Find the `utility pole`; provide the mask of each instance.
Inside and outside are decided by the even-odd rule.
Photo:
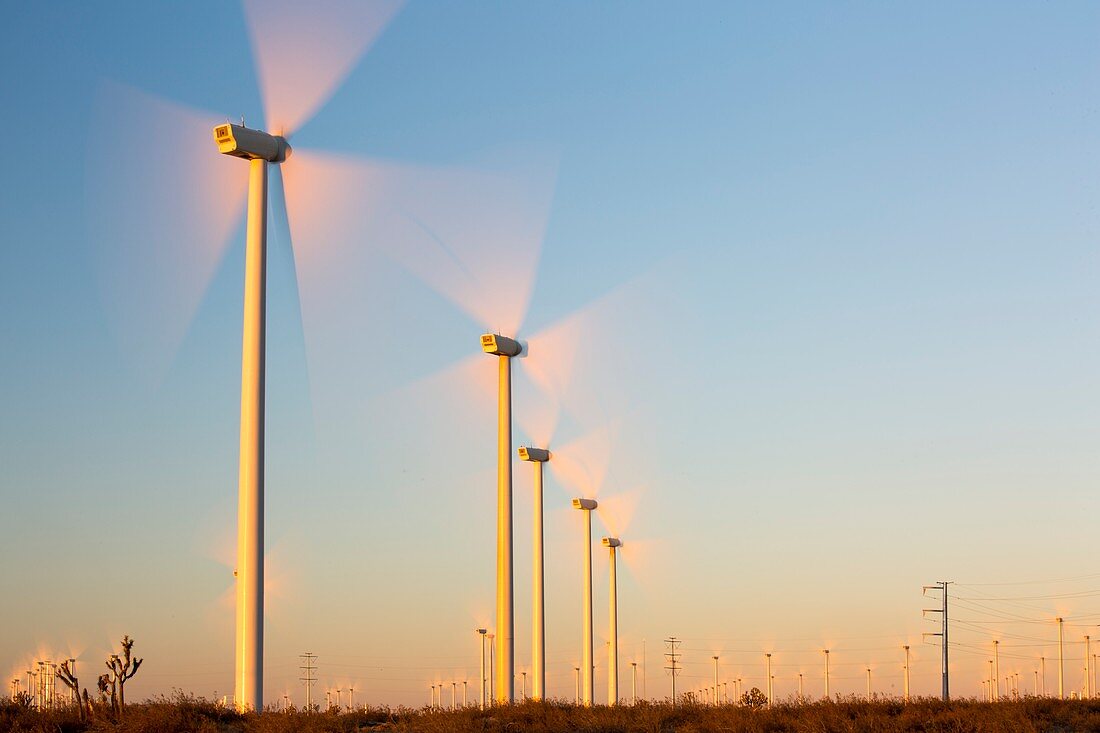
[[[714,689],[713,702],[716,708],[719,704],[718,693],[718,689],[719,681],[718,683],[719,671],[719,656],[716,655],[712,657],[714,664],[713,674],[714,678]]]
[[[904,677],[904,702],[908,703],[910,698],[910,645],[904,645],[903,647],[905,654]]]
[[[1064,699],[1064,659],[1063,636],[1063,618],[1059,616],[1056,620],[1058,624],[1059,663],[1058,668],[1058,692],[1060,700]]]
[[[676,651],[677,645],[681,643],[679,639],[675,637],[669,637],[664,640],[670,651],[665,653],[666,662],[665,669],[670,671],[672,683],[672,703],[675,708],[677,699],[676,692],[676,678],[682,668],[679,662],[679,660],[682,655]]]
[[[767,685],[767,704],[769,708],[773,705],[773,678],[771,672],[771,653],[765,653],[766,661]]]
[[[939,590],[942,594],[942,607],[938,609],[924,609],[925,613],[941,613],[942,630],[938,633],[925,633],[924,636],[940,636],[942,656],[941,664],[942,686],[942,701],[947,702],[950,698],[949,675],[948,598],[948,585],[952,583],[948,581],[940,581],[932,585],[923,586],[923,594],[930,590]]]
[[[999,666],[999,640],[993,640],[994,660],[994,671],[993,671],[995,683],[994,692],[994,702],[999,700],[1000,685]]]
[[[70,702],[74,704],[78,704],[80,703],[78,691],[75,689],[70,689]],[[76,667],[76,658],[70,658],[67,660],[69,663],[69,668],[72,675],[75,678],[77,674]]]
[[[1045,697],[1047,693],[1046,691],[1045,662],[1045,657],[1040,657],[1041,669],[1041,684],[1042,696]]]
[[[316,669],[313,663],[317,656],[308,652],[299,656],[305,663],[299,668],[303,670],[304,676],[299,678],[305,686],[306,712],[313,712],[312,695],[312,687],[317,680],[313,674]]]
[[[1091,683],[1091,669],[1090,646],[1090,635],[1084,635],[1085,645],[1085,698],[1091,698],[1093,694]]]

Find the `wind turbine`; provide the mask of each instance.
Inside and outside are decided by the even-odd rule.
[[[532,649],[533,686],[532,693],[533,699],[540,700],[544,697],[545,661],[545,633],[543,513],[543,464],[551,459],[550,450],[524,446],[518,449],[520,459],[534,464],[534,479],[533,556]]]
[[[585,539],[583,585],[583,639],[582,643],[583,687],[583,704],[588,707],[592,706],[594,694],[593,677],[593,622],[592,599],[592,559],[591,514],[598,506],[597,500],[585,498],[573,498],[572,503],[573,508],[580,510],[584,513],[585,529]]]
[[[316,114],[401,6],[400,0],[382,0],[370,4],[333,0],[306,6],[287,0],[243,0],[263,100],[267,131],[231,123],[214,125],[214,139],[219,152],[249,161],[246,231],[238,495],[234,701],[237,708],[260,710],[263,706],[264,543],[264,458],[269,164],[283,164],[291,151],[287,138]],[[100,227],[104,246],[121,266],[106,290],[129,291],[113,298],[132,301],[117,309],[126,325],[157,334],[152,340],[126,333],[133,343],[153,342],[160,350],[174,350],[220,261],[225,241],[238,220],[243,189],[232,176],[203,160],[216,157],[194,148],[204,126],[208,131],[213,121],[204,114],[120,88],[123,105],[105,107],[111,127],[122,127],[119,115],[137,111],[144,119],[127,118],[126,150],[115,156],[115,166],[129,166],[124,185],[160,193],[97,192],[111,186],[93,186],[94,227]],[[171,216],[159,225],[157,247],[148,247],[148,233],[127,220],[134,209],[152,216],[168,210]],[[160,172],[163,162],[139,141],[172,151],[183,175],[167,180]],[[283,198],[283,175],[275,175],[276,197]],[[164,359],[145,359],[146,365],[164,370]],[[95,156],[121,152],[95,150]]]
[[[264,515],[264,444],[267,236],[268,195],[268,164],[284,162],[291,151],[285,138],[231,123],[214,127],[214,136],[220,153],[248,160],[249,166],[245,267],[241,394],[236,585],[236,660],[234,680],[234,700],[237,708],[261,710],[263,706],[263,643],[264,583],[263,549]]]
[[[516,340],[492,333],[481,335],[481,344],[484,352],[498,357],[498,379],[497,530],[496,617],[497,634],[496,647],[496,680],[495,699],[500,703],[511,703],[514,697],[514,603],[513,580],[511,434],[511,358],[521,355],[522,347]]]
[[[617,705],[619,700],[618,689],[618,678],[617,599],[617,586],[616,563],[617,549],[623,545],[618,538],[604,537],[601,542],[610,551],[609,578],[609,658],[608,681],[608,704],[612,706]],[[714,687],[717,689],[717,679]]]

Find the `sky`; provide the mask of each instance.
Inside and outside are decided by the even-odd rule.
[[[1083,638],[1100,620],[1100,577],[1094,566],[1100,349],[1098,309],[1100,8],[1090,3],[425,3],[322,4],[305,16],[290,3],[9,3],[0,26],[2,193],[0,197],[0,555],[0,668],[15,677],[34,659],[76,657],[88,675],[125,633],[146,662],[130,686],[133,700],[178,689],[215,697],[232,693],[234,550],[246,165],[217,154],[209,129],[226,119],[289,134],[294,153],[272,176],[268,269],[266,699],[302,702],[299,654],[317,654],[318,690],[355,687],[356,702],[426,705],[431,684],[478,679],[478,626],[494,627],[495,365],[478,348],[484,330],[511,332],[529,348],[514,364],[514,445],[544,443],[555,453],[545,479],[548,695],[571,698],[581,639],[581,519],[568,500],[584,494],[602,502],[593,532],[619,535],[620,687],[628,695],[630,663],[638,661],[648,697],[668,695],[663,638],[683,638],[682,691],[705,685],[717,654],[723,679],[764,687],[764,652],[772,652],[777,695],[822,692],[822,647],[832,649],[833,692],[863,694],[868,667],[879,693],[901,690],[902,644],[911,644],[914,694],[939,692],[939,650],[922,585],[954,580],[953,692],[978,696],[996,638],[1002,678],[1018,671],[1027,690],[1043,655],[1053,691],[1058,614],[1066,618],[1066,690],[1082,685]],[[530,666],[531,470],[515,461],[516,671]],[[606,687],[607,556],[595,552],[596,700]]]

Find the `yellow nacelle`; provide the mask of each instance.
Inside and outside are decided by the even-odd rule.
[[[225,123],[214,128],[213,133],[220,153],[246,159],[260,159],[276,163],[285,161],[291,150],[285,138],[230,123]]]
[[[518,449],[518,453],[521,460],[535,462],[545,462],[550,460],[551,455],[549,451],[545,449],[522,446]]]
[[[490,334],[481,335],[481,344],[484,352],[489,354],[512,357],[518,356],[522,351],[522,346],[516,341],[510,338],[495,334]]]

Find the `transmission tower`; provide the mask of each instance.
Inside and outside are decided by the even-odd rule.
[[[682,666],[679,661],[682,654],[676,651],[677,646],[682,642],[675,637],[669,637],[664,640],[665,644],[670,650],[664,654],[667,663],[664,668],[669,671],[672,681],[672,705],[676,706],[676,678],[682,669]]]
[[[313,674],[317,668],[313,663],[317,657],[313,654],[308,652],[299,656],[305,662],[300,668],[305,675],[298,679],[303,682],[305,686],[306,712],[313,712],[312,697],[312,686],[316,683],[316,679]]]
[[[949,675],[949,649],[948,626],[948,589],[949,581],[940,581],[932,585],[923,586],[924,593],[930,590],[935,590],[942,593],[942,607],[937,609],[923,609],[923,613],[941,613],[941,632],[935,633],[924,632],[923,636],[941,636],[942,666],[942,701],[947,702],[950,698]]]

